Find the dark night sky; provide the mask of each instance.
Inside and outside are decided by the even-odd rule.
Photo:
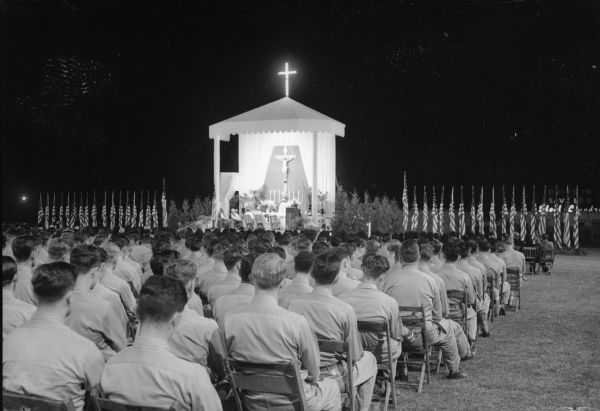
[[[291,80],[291,97],[346,124],[346,137],[338,140],[338,181],[346,188],[401,198],[401,170],[407,170],[410,184],[529,184],[568,184],[595,189],[597,199],[600,162],[600,2],[595,0],[498,2],[494,1],[323,1],[163,2],[158,7],[146,2],[96,1],[2,1],[2,180],[3,212],[5,220],[33,218],[39,192],[120,189],[159,189],[164,175],[170,199],[209,195],[212,190],[212,141],[208,139],[208,125],[282,97],[283,81],[276,74],[286,60],[300,73]],[[225,149],[224,172],[233,167],[234,149]],[[21,192],[34,197],[29,207],[17,204]]]

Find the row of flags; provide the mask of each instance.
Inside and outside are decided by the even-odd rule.
[[[454,185],[450,191],[450,202],[448,207],[449,223],[449,231],[457,233],[462,236],[466,234],[468,228],[474,233],[497,237],[501,234],[515,237],[515,233],[523,242],[529,236],[535,244],[540,243],[541,237],[547,233],[547,225],[546,214],[553,213],[554,243],[557,247],[579,248],[579,221],[580,215],[578,186],[575,190],[573,204],[570,205],[569,186],[566,190],[566,200],[559,200],[557,193],[553,200],[547,196],[547,191],[545,185],[541,206],[536,205],[535,194],[535,185],[532,191],[531,208],[528,208],[525,185],[522,187],[521,210],[517,214],[515,186],[512,187],[512,200],[509,208],[507,201],[504,186],[502,188],[502,205],[500,209],[500,221],[496,212],[495,195],[495,186],[491,191],[491,202],[488,214],[489,220],[487,231],[485,224],[484,197],[484,187],[480,188],[479,202],[476,201],[475,187],[471,185],[471,201],[469,227],[467,223],[463,193],[463,186],[460,187],[460,199],[457,216],[454,192]],[[438,203],[436,196],[436,186],[432,187],[432,205],[430,210],[428,206],[427,193],[427,186],[424,187],[422,213],[420,213],[417,199],[416,186],[413,190],[412,212],[409,207],[408,190],[405,172],[402,202],[404,212],[402,224],[404,231],[423,231],[444,234],[444,220],[445,211],[444,196],[445,187],[443,185]],[[519,231],[515,232],[518,224]]]
[[[44,196],[40,193],[37,221],[38,226],[47,228],[51,226],[58,227],[82,228],[90,226],[95,227],[104,227],[112,229],[119,228],[133,228],[137,227],[152,229],[167,226],[167,215],[166,192],[164,188],[160,199],[162,219],[159,219],[159,212],[155,190],[153,202],[150,201],[150,190],[144,195],[144,191],[140,191],[138,198],[136,191],[132,191],[131,202],[130,198],[130,191],[125,191],[125,202],[122,191],[118,191],[118,202],[115,201],[115,192],[111,191],[109,200],[109,194],[105,190],[102,204],[97,204],[95,191],[92,195],[91,204],[88,192],[79,192],[79,202],[77,202],[77,193],[66,193],[66,203],[64,193],[60,193],[60,202],[57,201],[56,193],[52,193],[52,202],[50,193],[46,193],[45,207],[42,200]],[[146,201],[144,206],[144,196]]]

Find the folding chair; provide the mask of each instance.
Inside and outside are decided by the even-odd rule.
[[[422,339],[422,347],[415,347],[403,345],[403,351],[399,361],[403,363],[404,371],[404,375],[408,375],[408,371],[409,365],[413,365],[420,366],[420,372],[419,381],[417,385],[417,393],[421,392],[423,383],[426,375],[428,384],[430,381],[430,366],[431,348],[429,345],[426,334],[426,323],[425,310],[424,306],[399,306],[399,309],[403,325],[415,331],[420,332]],[[418,356],[422,358],[420,361],[409,361],[409,355]],[[412,386],[416,384],[400,382],[399,385],[407,385]]]
[[[246,214],[243,216],[243,220],[247,230],[253,230],[254,228],[254,221],[251,215]]]
[[[339,354],[343,355],[345,358],[347,369],[347,376],[344,382],[345,386],[345,392],[347,395],[349,402],[351,411],[355,410],[354,404],[355,396],[353,380],[353,370],[354,360],[350,351],[348,343],[340,340],[331,340],[317,339],[320,352]],[[343,393],[343,389],[339,391]]]
[[[395,380],[397,360],[392,361],[391,342],[390,330],[391,326],[388,321],[384,320],[380,322],[357,321],[357,325],[359,333],[376,333],[379,335],[385,334],[387,346],[387,363],[377,363],[378,370],[387,371],[385,400],[384,411],[388,410],[390,394],[391,392],[392,397],[393,410],[397,410],[397,397],[396,393]]]
[[[255,218],[256,226],[257,229],[264,229],[264,221],[265,223],[264,216],[261,214],[255,214]]]
[[[490,300],[490,305],[488,313],[488,321],[493,322],[496,316],[495,309],[497,304],[495,300],[494,290],[497,286],[497,280],[495,274],[493,270],[487,267],[487,282],[488,286],[487,290]],[[501,299],[501,292],[499,297]]]
[[[237,404],[239,410],[243,410],[243,396],[239,391],[252,391],[260,393],[267,393],[278,394],[288,397],[290,404],[290,410],[305,411],[307,407],[302,380],[300,374],[300,364],[296,361],[281,363],[262,364],[243,362],[228,358],[226,361],[228,374],[230,378]]]
[[[182,405],[175,401],[169,408],[161,408],[149,406],[132,405],[120,403],[103,398],[103,394],[101,390],[95,387],[90,394],[90,398],[95,411],[181,411],[185,409]]]
[[[6,391],[3,391],[2,397],[2,410],[7,411],[75,411],[75,407],[70,399],[66,400],[56,400],[38,396],[19,394]]]
[[[526,274],[532,275],[537,272],[535,271],[536,263],[536,259],[538,252],[536,247],[523,247],[523,253],[525,257],[526,267],[526,273],[522,273],[525,275]]]
[[[278,215],[270,215],[269,218],[270,220],[271,230],[274,231],[280,230],[281,227],[280,222]]]
[[[520,272],[519,268],[511,267],[507,267],[507,280],[511,287],[511,296],[509,302],[509,307],[517,311],[521,308],[520,299],[521,283]],[[515,298],[519,299],[516,305],[512,304]]]
[[[548,271],[544,272],[549,275],[552,274],[552,270],[554,262],[554,249],[540,248],[539,255],[539,265],[538,263],[536,274],[539,273],[539,269],[546,267]]]
[[[447,294],[449,307],[449,318],[459,323],[463,329],[465,335],[468,335],[467,328],[468,316],[467,301],[467,297],[466,292],[463,288],[463,290],[447,290]]]

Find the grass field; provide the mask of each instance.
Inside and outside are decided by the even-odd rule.
[[[477,340],[478,354],[474,361],[465,362],[460,368],[469,375],[465,380],[447,380],[445,369],[438,375],[433,375],[430,385],[425,384],[421,395],[406,387],[398,388],[399,409],[506,410],[525,410],[532,409],[549,410],[570,407],[600,407],[600,250],[590,250],[587,256],[557,256],[552,275],[528,276],[522,291],[522,309],[518,312],[509,311],[505,317],[498,317],[492,325],[490,338]]]

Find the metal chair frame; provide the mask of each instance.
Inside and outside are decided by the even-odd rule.
[[[521,283],[520,268],[508,267],[507,270],[507,280],[511,287],[511,301],[510,308],[514,307],[515,311],[518,311],[521,307],[521,295],[520,297],[521,289]],[[513,306],[512,301],[516,293],[518,300],[518,304],[515,306]]]
[[[523,247],[523,253],[525,257],[526,273],[522,273],[525,274],[532,275],[536,273],[536,258],[538,254],[538,250],[537,247]]]
[[[27,395],[5,391],[2,392],[2,407],[3,411],[21,411],[25,410],[30,411],[75,411],[75,407],[71,399],[60,400],[56,400],[34,395]]]
[[[90,394],[90,399],[94,410],[97,411],[181,411],[185,408],[176,401],[168,409],[149,406],[133,405],[120,403],[103,398],[103,392],[98,388],[94,388]]]
[[[320,352],[342,354],[346,357],[347,377],[345,381],[346,391],[349,401],[351,411],[355,411],[355,393],[353,381],[353,366],[355,361],[349,348],[349,343],[341,340],[333,340],[317,339]]]
[[[419,329],[422,337],[422,347],[417,347],[403,346],[403,351],[399,361],[403,363],[404,371],[404,375],[408,375],[408,365],[421,365],[419,380],[417,387],[417,392],[421,393],[425,375],[427,378],[428,385],[430,381],[430,366],[431,348],[428,342],[426,332],[426,325],[425,308],[422,306],[399,306],[402,321],[405,326]],[[423,356],[421,361],[409,361],[409,354],[419,355]],[[407,385],[412,386],[416,384],[408,383],[398,383],[398,385]],[[402,315],[403,311],[412,313],[407,315]]]

